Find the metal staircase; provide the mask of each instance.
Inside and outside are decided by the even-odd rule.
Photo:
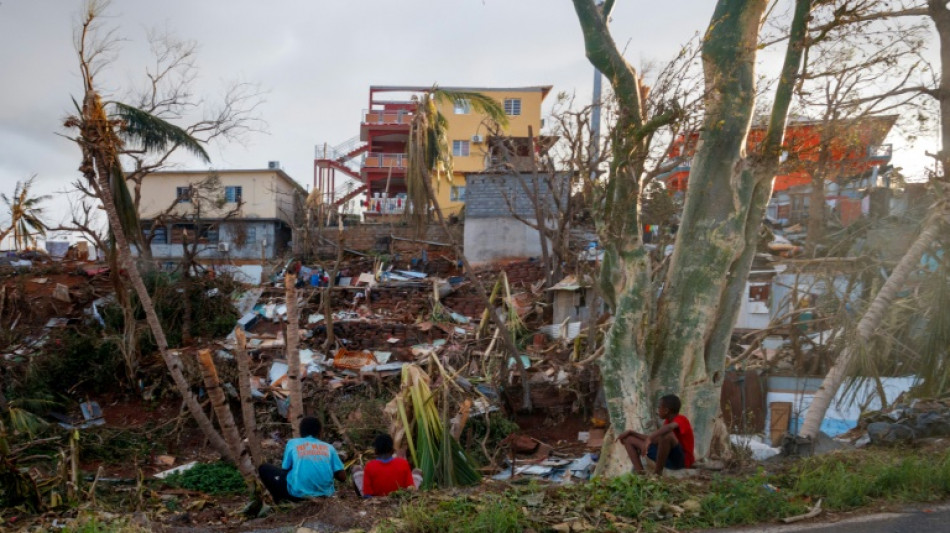
[[[321,190],[328,203],[332,202],[333,206],[339,206],[366,190],[369,185],[365,184],[340,198],[334,200],[335,192],[335,173],[339,171],[345,175],[360,182],[364,181],[360,171],[360,164],[353,159],[369,150],[369,144],[361,141],[359,136],[355,136],[341,143],[331,147],[326,143],[316,146],[315,150],[314,173],[314,185]]]

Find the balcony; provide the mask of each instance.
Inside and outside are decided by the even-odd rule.
[[[363,168],[392,168],[405,169],[408,161],[408,155],[400,153],[368,153],[365,158],[362,164]]]
[[[412,121],[413,113],[407,110],[363,110],[363,124],[390,125],[407,125]]]
[[[405,211],[407,200],[404,198],[374,198],[369,199],[369,204],[365,214],[370,216],[375,215],[402,215]]]

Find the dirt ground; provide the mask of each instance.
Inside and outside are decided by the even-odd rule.
[[[88,391],[86,399],[98,402],[103,411],[105,424],[86,433],[94,446],[107,450],[112,441],[135,440],[141,449],[161,450],[147,453],[134,452],[122,461],[100,456],[83,462],[79,467],[87,483],[98,476],[101,489],[126,499],[140,475],[149,481],[156,472],[192,461],[213,462],[218,457],[182,410],[181,400],[167,391],[150,401],[118,389],[109,391]],[[397,499],[362,500],[346,488],[330,499],[279,506],[268,517],[245,521],[240,511],[248,501],[243,497],[216,497],[150,482],[148,494],[153,503],[141,509],[147,513],[137,515],[155,531],[277,531],[300,524],[321,531],[344,531],[355,528],[368,528],[382,518],[396,514],[403,502]],[[111,293],[108,273],[89,276],[83,269],[94,265],[87,263],[36,264],[30,273],[0,273],[0,290],[5,294],[0,309],[0,327],[9,328],[14,324],[19,338],[40,333],[51,318],[80,318],[93,300]],[[589,411],[569,409],[569,404],[552,411],[519,417],[520,433],[550,446],[555,453],[565,456],[579,456],[587,451],[586,446],[577,440],[579,432],[590,430]],[[374,342],[403,334],[406,338],[393,348],[408,353],[408,345],[445,334],[438,329],[418,323],[417,317],[403,313],[409,307],[429,310],[429,290],[422,290],[420,294],[395,292],[369,304],[375,312],[393,316],[402,326],[387,324]],[[540,279],[541,272],[533,262],[515,261],[480,272],[479,276],[492,283],[500,270],[506,270],[513,292],[530,292],[530,285]],[[476,319],[485,307],[471,283],[465,283],[442,303],[451,309]],[[452,260],[438,257],[431,261],[433,274],[447,277],[460,274]],[[18,518],[22,527],[50,525],[63,515],[54,512],[44,516]],[[262,432],[265,440],[271,440],[268,456],[280,457],[280,443],[273,440],[273,424]],[[345,267],[352,276],[373,267],[363,259]],[[281,325],[261,322],[259,334],[280,335]],[[549,310],[537,312],[530,318],[532,328],[544,321]],[[53,296],[58,284],[67,287],[69,302]],[[495,490],[496,484],[489,482],[475,490]],[[174,510],[167,505],[170,499],[182,502]],[[308,344],[317,346],[322,339],[317,334]],[[173,464],[162,463],[165,454],[174,458]],[[78,407],[68,414],[78,419]],[[266,401],[266,409],[273,411],[272,401]],[[267,370],[262,359],[256,367]],[[8,344],[0,350],[12,349],[16,344]],[[184,356],[194,351],[186,348]]]

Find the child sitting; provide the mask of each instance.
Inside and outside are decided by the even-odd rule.
[[[635,471],[641,473],[645,470],[640,456],[645,455],[655,463],[655,473],[660,476],[664,468],[675,470],[691,467],[694,462],[694,437],[690,422],[686,417],[680,414],[681,402],[678,396],[672,394],[661,397],[658,408],[658,414],[664,423],[659,429],[648,435],[640,434],[629,429],[618,436],[618,440],[623,444],[632,462]]]

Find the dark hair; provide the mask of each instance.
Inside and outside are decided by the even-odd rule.
[[[311,417],[306,417],[301,420],[299,428],[300,428],[300,433],[302,437],[311,437],[318,438],[322,430],[322,424],[317,418]]]
[[[677,395],[673,394],[669,394],[664,396],[660,398],[660,403],[668,409],[674,414],[679,414],[681,407],[681,400]]]
[[[374,440],[373,445],[376,455],[383,455],[392,454],[394,450],[394,442],[392,437],[387,434],[379,434]]]

